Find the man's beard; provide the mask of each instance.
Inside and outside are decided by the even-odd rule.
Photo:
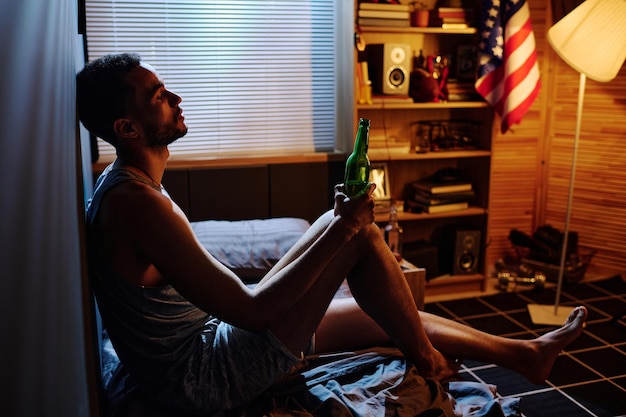
[[[148,145],[152,148],[157,148],[169,145],[178,139],[187,134],[188,129],[185,125],[185,129],[179,129],[175,127],[169,127],[162,130],[158,131],[152,127],[146,129],[146,135],[149,139]]]

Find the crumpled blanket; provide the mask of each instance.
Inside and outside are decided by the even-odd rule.
[[[212,417],[447,417],[521,417],[519,398],[498,398],[496,386],[466,381],[453,381],[444,384],[419,376],[415,368],[407,362],[399,350],[395,348],[377,348],[362,351],[310,356],[253,402],[237,409],[218,413]],[[152,404],[144,397],[121,367],[117,366],[113,378],[105,378],[105,387],[109,396],[110,416],[119,417],[133,416],[170,417],[180,417],[180,413],[172,413]]]
[[[493,385],[462,381],[449,382],[443,385],[436,381],[420,377],[415,368],[406,361],[398,349],[392,348],[379,348],[374,350],[309,357],[296,369],[276,384],[260,398],[245,407],[222,414],[226,416],[309,417],[422,417],[457,416],[514,417],[521,416],[518,398],[499,398]]]

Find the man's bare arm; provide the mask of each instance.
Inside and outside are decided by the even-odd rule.
[[[357,203],[352,203],[349,220],[337,216],[321,238],[312,244],[297,261],[291,263],[273,277],[271,286],[264,286],[257,290],[249,290],[237,276],[212,257],[197,240],[188,221],[182,212],[170,199],[147,186],[139,193],[135,187],[144,185],[132,185],[125,190],[121,189],[109,197],[107,202],[108,208],[119,214],[111,226],[126,231],[128,243],[138,258],[143,258],[154,266],[154,272],[176,288],[185,297],[200,308],[237,326],[250,329],[264,328],[281,319],[313,284],[327,264],[358,230],[359,217],[363,218],[369,204],[368,197]],[[133,205],[127,204],[132,197]],[[298,277],[290,280],[290,275]]]

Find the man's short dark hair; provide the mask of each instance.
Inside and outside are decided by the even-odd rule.
[[[128,83],[127,76],[130,71],[140,65],[141,59],[138,54],[130,53],[120,53],[122,54],[106,55],[89,63],[77,74],[77,105],[79,118],[85,127],[92,133],[114,145],[116,140],[113,124],[116,119],[126,116],[128,103],[133,91],[133,86]]]

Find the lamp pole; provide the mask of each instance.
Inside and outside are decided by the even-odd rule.
[[[566,209],[562,250],[557,285],[557,289],[554,310],[554,314],[557,315],[559,306],[562,286],[566,265],[568,239],[570,218],[572,205],[575,179],[577,158],[579,145],[581,127],[584,96],[586,81],[586,75],[581,71],[579,81],[579,87],[577,107],[577,115],[576,119],[574,143],[572,157],[570,180],[568,198]]]

